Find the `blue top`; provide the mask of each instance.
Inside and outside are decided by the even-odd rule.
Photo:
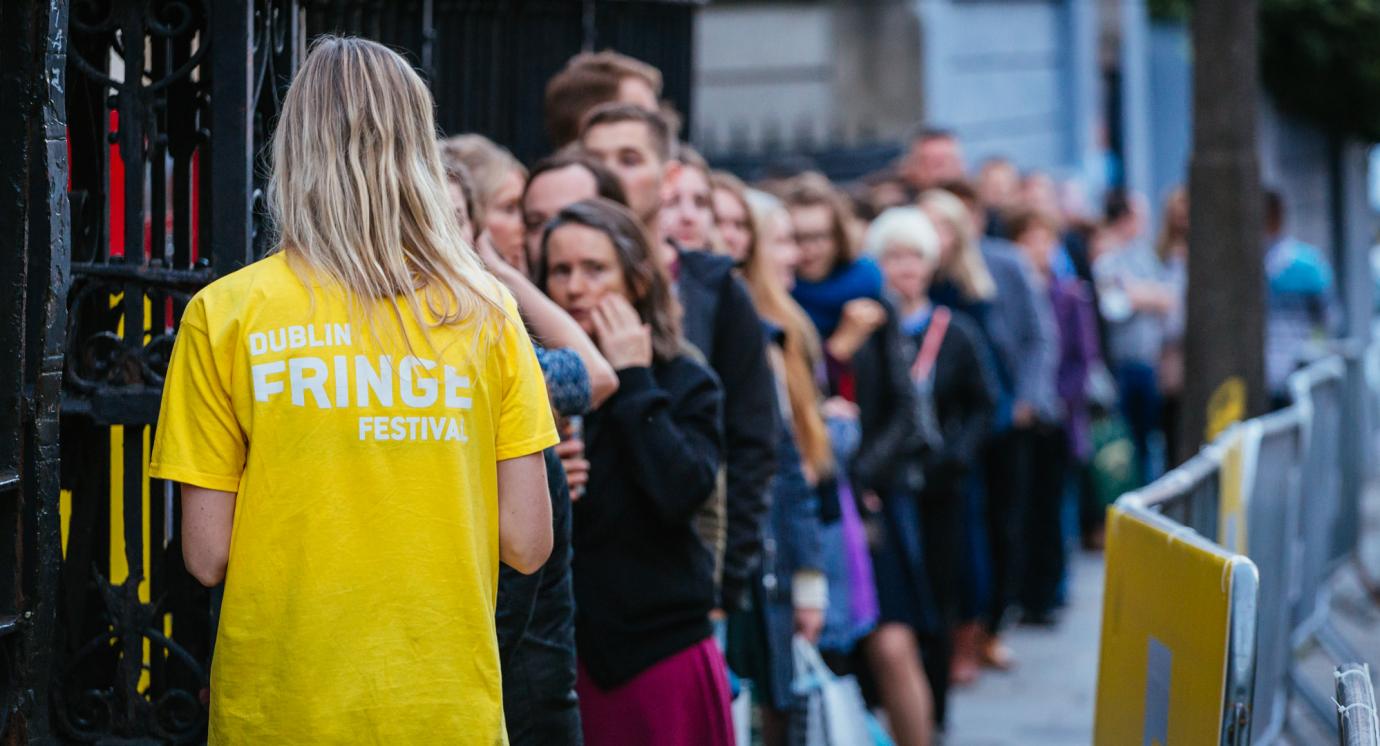
[[[553,409],[563,417],[583,415],[591,408],[592,392],[588,372],[578,354],[568,348],[550,349],[534,344],[537,358],[546,382],[548,393]]]
[[[1333,272],[1323,252],[1316,247],[1286,235],[1267,247],[1265,254],[1267,295],[1266,343],[1265,347],[1267,383],[1271,392],[1277,395],[1285,390],[1288,376],[1299,366],[1322,352],[1318,345],[1328,337],[1340,315],[1336,307]]]
[[[876,264],[869,259],[863,258],[838,268],[823,280],[811,281],[798,278],[791,295],[805,311],[818,330],[821,338],[828,338],[838,326],[844,306],[850,301],[860,298],[881,299],[883,283],[882,273]]]

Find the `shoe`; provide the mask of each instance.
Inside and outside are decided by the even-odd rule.
[[[975,682],[980,674],[979,657],[979,639],[982,634],[981,625],[975,622],[969,622],[961,625],[953,631],[953,653],[950,670],[950,681],[953,686],[968,686]]]
[[[987,637],[980,649],[980,661],[986,667],[1002,671],[1008,671],[1015,667],[1016,663],[1014,654],[1010,648],[1001,642],[1000,638],[994,637]]]

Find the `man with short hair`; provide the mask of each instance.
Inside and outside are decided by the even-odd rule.
[[[561,152],[538,161],[529,177],[519,204],[523,217],[525,242],[529,268],[535,269],[541,260],[541,241],[545,224],[567,206],[586,199],[601,197],[626,205],[627,199],[616,176],[607,170],[601,162],[579,152]]]
[[[899,173],[912,189],[919,192],[964,179],[967,172],[961,145],[955,133],[944,128],[922,127],[917,130],[910,139],[909,149],[904,156],[898,169]]]
[[[581,148],[615,174],[622,184],[632,210],[656,238],[660,238],[658,217],[662,207],[663,193],[678,175],[682,165],[677,159],[676,143],[664,118],[657,113],[627,104],[611,103],[596,107],[587,115],[580,140]]]
[[[651,111],[657,111],[662,88],[662,75],[656,68],[633,58],[610,50],[595,53],[580,53],[570,59],[565,67],[548,82],[544,102],[545,122],[548,136],[554,149],[561,148],[577,139],[583,119],[590,110],[604,103],[615,102],[629,103]]]
[[[986,159],[979,168],[976,187],[982,204],[986,211],[985,235],[1005,238],[1007,231],[1003,225],[1006,214],[1017,208],[1021,204],[1023,184],[1020,172],[1011,160],[1000,156]]]
[[[761,556],[770,478],[774,472],[778,414],[773,377],[767,362],[765,335],[745,286],[733,275],[733,260],[701,251],[688,251],[663,238],[660,228],[663,192],[682,166],[674,158],[675,142],[665,121],[658,114],[627,104],[608,104],[589,112],[581,133],[580,145],[620,178],[631,206],[659,247],[684,311],[684,337],[702,352],[723,383],[725,396],[723,417],[727,454],[726,537],[721,608],[730,612],[741,607]]]

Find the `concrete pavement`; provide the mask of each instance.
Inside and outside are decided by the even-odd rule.
[[[1058,627],[1048,630],[1015,626],[1006,638],[1021,662],[1011,673],[987,672],[974,686],[954,692],[950,728],[943,746],[1070,746],[1090,743],[1095,699],[1103,578],[1102,554],[1079,552],[1073,558],[1070,602]],[[1361,562],[1344,565],[1333,580],[1330,607],[1333,626],[1361,660],[1380,672],[1380,598],[1371,596],[1361,579],[1365,576],[1380,586],[1380,483],[1372,484],[1363,503]],[[1292,699],[1288,729],[1278,743],[1293,746],[1336,743],[1335,737],[1311,714],[1298,697]],[[1300,669],[1309,685],[1330,699],[1333,695],[1333,671],[1337,663],[1315,645],[1303,650]]]
[[[1073,556],[1069,601],[1056,628],[1048,629],[1014,626],[1005,638],[1019,660],[1018,666],[1010,672],[986,672],[974,686],[954,691],[946,746],[1069,746],[1091,743],[1097,672],[1099,632],[1102,608],[1103,566],[1101,553],[1078,552]]]

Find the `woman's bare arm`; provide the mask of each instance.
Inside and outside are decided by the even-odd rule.
[[[503,562],[522,574],[531,574],[541,568],[551,553],[553,541],[552,514],[543,455],[539,452],[516,458],[498,461],[498,485],[500,557]]]
[[[541,291],[520,271],[503,261],[484,235],[480,241],[480,253],[490,270],[513,294],[524,317],[531,325],[540,343],[549,348],[569,348],[577,354],[585,366],[591,389],[591,408],[596,408],[616,392],[618,385],[617,375],[590,338],[572,318]]]
[[[223,582],[227,569],[236,497],[236,493],[210,489],[182,483],[181,488],[183,558],[190,574],[206,587],[212,587]]]

